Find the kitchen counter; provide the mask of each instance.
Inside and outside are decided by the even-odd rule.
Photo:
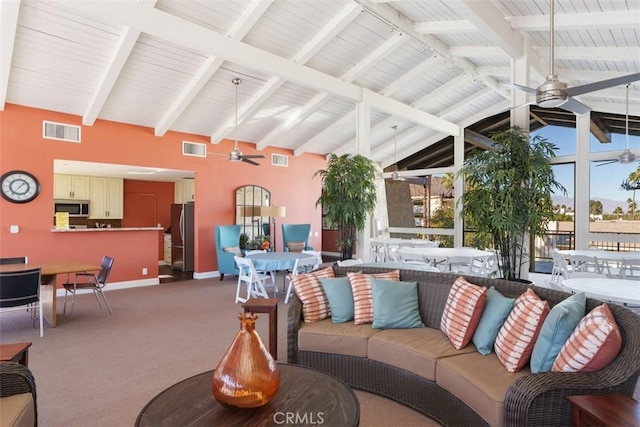
[[[138,231],[164,231],[164,227],[137,227],[117,228],[114,227],[110,228],[87,228],[65,229],[51,229],[51,232],[60,233],[75,233],[98,232],[115,232]]]

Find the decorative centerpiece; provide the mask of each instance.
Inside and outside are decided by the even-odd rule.
[[[255,408],[265,405],[275,397],[280,385],[280,373],[276,363],[263,344],[255,329],[255,322],[259,316],[253,313],[240,313],[239,317],[240,321],[240,330],[224,356],[214,371],[212,386],[213,396],[219,403],[227,407],[244,408]]]

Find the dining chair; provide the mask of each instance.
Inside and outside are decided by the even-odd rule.
[[[468,256],[451,256],[446,259],[444,266],[444,272],[450,272],[462,274],[471,274],[471,267],[473,262],[473,258]]]
[[[419,261],[428,264],[425,260],[423,255],[414,251],[409,251],[407,247],[401,247],[398,251],[398,257],[400,262]]]
[[[33,325],[35,328],[36,314],[36,309],[39,314],[40,337],[43,337],[43,316],[40,297],[41,271],[40,268],[34,268],[32,269],[9,272],[0,272],[0,311],[15,311],[27,309],[31,314],[33,321]]]
[[[623,259],[620,267],[619,274],[618,273],[619,278],[625,279],[640,280],[640,259]]]
[[[226,225],[224,226],[215,226],[215,239],[216,255],[218,267],[218,271],[220,275],[220,280],[224,279],[225,274],[232,275],[238,275],[238,269],[233,257],[241,255],[240,245],[241,225]]]
[[[256,271],[259,273],[267,274],[271,276],[271,280],[275,283],[276,281],[276,271],[274,271],[258,270],[256,267]],[[258,250],[248,250],[245,252],[245,256],[248,256],[254,254],[260,254],[268,252],[266,250],[262,250],[256,249]],[[254,263],[254,267],[255,269],[255,265]]]
[[[320,259],[316,256],[311,256],[307,258],[297,258],[291,272],[287,277],[289,282],[288,284],[284,302],[287,304],[289,300],[292,288],[293,277],[297,276],[298,274],[302,274],[307,273],[314,270],[318,268],[320,264]]]
[[[269,298],[266,288],[269,287],[274,287],[274,298],[276,295],[277,285],[270,274],[262,272],[257,272],[251,259],[243,257],[235,256],[234,259],[238,267],[238,278],[235,303],[243,303],[247,301],[252,297],[258,297]],[[246,298],[240,296],[243,284],[246,286]]]
[[[113,313],[104,291],[114,262],[114,258],[107,256],[103,256],[101,263],[101,268],[97,274],[89,272],[81,272],[75,273],[74,282],[68,281],[63,284],[65,291],[63,310],[63,314],[66,314],[67,297],[68,293],[72,294],[70,315],[72,318],[73,314],[75,296],[78,289],[90,289],[95,295],[101,310],[106,306],[111,316]]]
[[[321,264],[323,263],[322,257],[320,252],[312,250],[303,250],[302,252],[303,254],[307,254],[315,257],[318,259],[318,263]]]
[[[360,259],[348,259],[346,260],[340,260],[336,262],[338,266],[351,266],[356,265],[363,264],[363,261]]]
[[[283,247],[285,252],[300,252],[303,250],[313,250],[313,247],[309,246],[308,242],[311,229],[311,224],[282,224]]]
[[[597,257],[593,256],[572,254],[573,255],[569,255],[569,261],[571,265],[573,270],[572,272],[583,272],[596,273],[604,276],[603,265],[599,263]]]

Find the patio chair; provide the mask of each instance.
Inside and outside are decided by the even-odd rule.
[[[473,263],[473,257],[465,256],[452,256],[447,258],[444,267],[444,272],[450,272],[462,274],[471,274],[471,267]]]
[[[564,289],[559,287],[562,280],[569,278],[569,273],[574,271],[572,267],[566,260],[565,256],[563,255],[555,249],[549,250],[552,258],[553,264],[551,274],[550,283],[554,288],[564,290]]]
[[[640,259],[623,259],[619,272],[619,278],[625,279],[640,280]]]
[[[573,255],[569,255],[569,261],[571,265],[574,272],[586,272],[599,274],[603,276],[607,274],[603,271],[603,265],[598,261],[597,257],[593,256],[581,255],[571,254]]]
[[[276,280],[276,273],[275,271],[271,271],[261,270],[255,269],[260,273],[267,274],[271,276],[271,279],[275,284]],[[266,250],[248,250],[245,252],[245,256],[248,256],[254,254],[261,254],[266,252]]]
[[[235,256],[234,259],[238,267],[238,278],[235,303],[243,303],[247,301],[252,297],[256,297],[269,298],[266,289],[268,287],[274,287],[274,298],[277,290],[277,285],[270,274],[256,271],[253,262],[247,258]],[[240,296],[243,284],[246,286],[246,298]]]
[[[11,311],[17,311],[27,309],[31,314],[33,321],[33,325],[35,328],[36,314],[36,309],[39,314],[40,337],[43,337],[43,316],[40,297],[41,272],[40,268],[31,269],[11,272],[0,272],[0,312]]]
[[[316,256],[311,256],[307,258],[298,258],[295,262],[295,264],[291,272],[287,277],[289,284],[288,284],[284,302],[286,304],[288,303],[292,288],[292,284],[293,278],[299,274],[303,274],[314,270],[318,268],[320,264],[320,259]]]

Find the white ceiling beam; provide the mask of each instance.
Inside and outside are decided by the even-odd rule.
[[[411,104],[414,108],[427,109],[429,104],[435,100],[441,97],[446,97],[451,95],[450,91],[455,87],[469,80],[471,78],[463,73],[449,80],[423,96]]]
[[[303,64],[307,62],[327,44],[361,13],[359,6],[355,3],[349,3],[297,53],[292,59],[293,62]],[[260,107],[275,91],[285,83],[286,80],[276,77],[269,80],[261,89],[261,90],[239,109],[239,115],[238,120],[240,124]],[[232,117],[211,135],[211,143],[217,143],[231,132],[235,125],[235,117]]]
[[[342,81],[351,82],[364,73],[384,58],[390,53],[409,40],[409,38],[404,36],[400,33],[397,33],[368,55],[348,71],[340,77]],[[328,93],[321,93],[316,96],[299,110],[291,119],[283,122],[255,145],[258,150],[266,148],[271,141],[277,138],[282,134],[301,122],[306,118],[331,97]]]
[[[163,136],[208,82],[223,63],[224,59],[213,55],[209,55],[194,77],[190,81],[185,88],[169,108],[155,127],[155,136]],[[235,40],[242,40],[268,8],[272,4],[273,0],[252,0],[241,16],[236,21],[227,33],[228,37]]]
[[[450,34],[472,32],[478,32],[479,30],[475,24],[468,19],[461,19],[457,20],[439,21],[416,22],[414,26],[415,31],[421,34]]]
[[[121,2],[101,1],[81,2],[77,1],[65,3],[66,7],[72,8],[101,20],[115,24],[128,26],[151,35],[184,47],[211,55],[219,56],[231,62],[277,76],[313,89],[330,93],[338,97],[357,102],[362,100],[362,89],[356,85],[348,83],[314,69],[304,66],[242,42],[230,39],[224,35],[156,9],[148,9],[140,2]]]
[[[97,118],[114,86],[124,66],[140,35],[140,31],[129,28],[125,28],[119,40],[114,53],[109,62],[105,68],[104,73],[89,103],[83,116],[82,124],[86,126],[92,126]]]
[[[611,60],[637,60],[640,56],[640,47],[556,47],[554,49],[554,55],[556,59],[587,60],[600,60],[604,61]],[[544,55],[548,56],[549,47],[545,46],[533,47],[538,51],[539,55]]]
[[[585,30],[637,28],[640,21],[640,10],[631,10],[629,11],[598,12],[563,14],[555,14],[554,21],[555,30]],[[413,29],[420,34],[443,34],[480,32],[479,28],[469,19],[461,19],[457,20],[437,21],[416,22]],[[526,16],[508,16],[504,17],[512,29],[527,32],[549,30],[549,15],[528,15]]]
[[[432,67],[439,63],[441,59],[432,56],[415,67],[395,81],[383,89],[379,94],[386,96],[390,96],[397,91],[414,80],[418,76],[427,72]],[[309,140],[298,146],[294,151],[294,156],[299,156],[327,138],[334,130],[342,127],[349,123],[355,123],[355,109],[345,115],[340,119]]]
[[[458,46],[450,48],[450,54],[455,57],[476,58],[497,57],[508,58],[508,56],[504,50],[499,47],[495,46]]]
[[[0,95],[0,111],[4,111],[5,106],[14,45],[20,6],[20,0],[4,0],[0,2]]]
[[[605,30],[628,28],[638,28],[640,21],[640,10],[630,10],[626,11],[600,12],[560,14],[556,13],[554,17],[554,24],[555,30],[590,30],[607,29]],[[514,29],[522,31],[549,31],[549,15],[530,15],[528,16],[515,16],[507,18]]]

